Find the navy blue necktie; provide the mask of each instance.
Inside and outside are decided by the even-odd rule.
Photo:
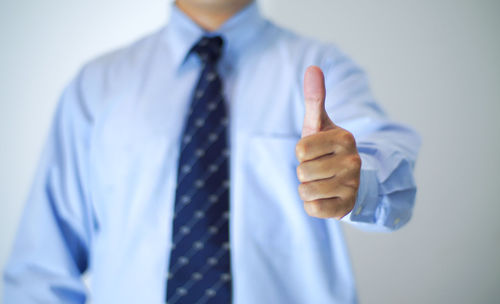
[[[223,41],[220,36],[214,37],[203,37],[190,51],[197,54],[203,63],[203,69],[194,92],[185,128],[181,142],[173,226],[172,247],[169,269],[166,300],[168,304],[183,303],[231,303],[231,280],[229,234],[229,177],[227,133],[228,119],[222,89],[222,83],[217,70],[217,63],[221,54]]]

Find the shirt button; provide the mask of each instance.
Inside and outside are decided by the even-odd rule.
[[[396,218],[393,223],[395,227],[400,221],[400,218]]]

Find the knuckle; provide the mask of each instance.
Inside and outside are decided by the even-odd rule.
[[[295,151],[296,157],[299,161],[300,163],[303,154],[303,150],[302,145],[300,140],[296,145],[295,147]]]
[[[301,162],[306,158],[307,149],[306,148],[306,144],[304,140],[300,140],[296,145],[295,147],[295,151],[297,159]]]
[[[357,169],[361,167],[361,158],[358,153],[354,154],[349,158],[349,163],[351,166],[353,168]]]
[[[303,201],[307,201],[309,189],[308,191],[308,185],[303,183],[301,183],[298,188],[299,195],[300,197]]]
[[[341,133],[343,134],[341,135],[343,143],[348,146],[356,145],[355,144],[355,139],[352,133],[348,132],[350,131],[345,131]]]
[[[351,182],[352,187],[357,189],[358,187],[359,189],[360,183],[360,179],[361,178],[358,177],[354,178]]]
[[[301,182],[305,181],[307,176],[306,174],[306,170],[304,166],[304,164],[300,164],[297,168],[297,170],[296,168],[297,176],[300,182]]]

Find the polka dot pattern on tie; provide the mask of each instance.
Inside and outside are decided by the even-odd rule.
[[[194,90],[191,105],[187,112],[187,120],[180,144],[176,194],[173,221],[172,245],[167,280],[166,303],[231,303],[231,279],[229,229],[230,214],[229,209],[229,192],[230,188],[229,171],[230,151],[227,144],[227,130],[229,121],[222,91],[222,82],[217,70],[217,62],[222,54],[223,42],[221,36],[203,37],[190,51],[201,59],[202,70],[199,80]]]

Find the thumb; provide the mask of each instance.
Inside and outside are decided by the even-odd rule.
[[[323,73],[319,67],[315,66],[310,66],[305,70],[304,81],[305,114],[302,132],[302,137],[311,135],[323,130],[331,128],[334,126],[325,110],[325,97],[326,95],[324,77]]]

